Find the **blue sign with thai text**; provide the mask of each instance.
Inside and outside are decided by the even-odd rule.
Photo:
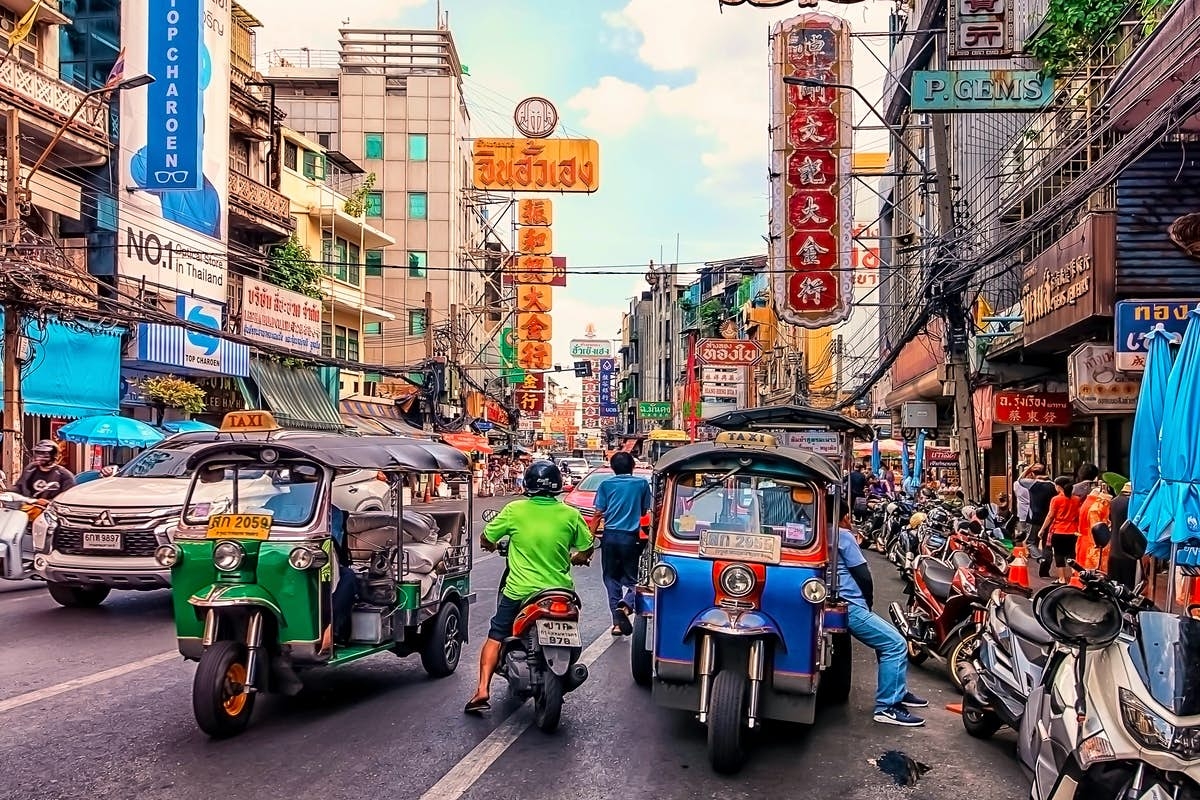
[[[1200,301],[1195,299],[1173,300],[1130,300],[1117,302],[1114,309],[1115,329],[1114,344],[1116,369],[1129,372],[1140,372],[1145,370],[1146,346],[1141,336],[1160,324],[1166,332],[1182,337],[1186,327],[1189,311],[1197,305]]]
[[[203,188],[203,91],[212,71],[211,61],[203,44],[203,0],[148,0],[148,71],[157,80],[147,87],[147,137],[145,177],[140,186],[147,190],[199,190]],[[214,123],[227,124],[224,119]]]
[[[603,358],[599,360],[599,397],[600,417],[613,417],[618,416],[618,409],[613,396],[613,385],[615,374],[615,359]]]

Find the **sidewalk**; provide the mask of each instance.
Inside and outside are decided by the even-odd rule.
[[[44,582],[28,580],[16,581],[0,580],[0,594],[14,592],[28,591],[46,586]]]

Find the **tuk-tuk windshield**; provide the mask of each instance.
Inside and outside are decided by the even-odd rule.
[[[778,535],[784,547],[800,549],[811,546],[816,536],[817,511],[815,490],[809,484],[787,483],[755,475],[719,473],[684,473],[675,482],[673,502],[673,534],[680,539],[697,539],[704,530],[711,530]]]
[[[222,465],[202,467],[197,473],[183,515],[185,525],[204,525],[214,514],[266,514],[272,516],[272,526],[303,527],[311,523],[318,505],[322,483],[322,470],[318,465],[310,463],[291,463],[268,469],[258,465]]]

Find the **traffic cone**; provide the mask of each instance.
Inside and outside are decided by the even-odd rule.
[[[1026,545],[1021,544],[1015,546],[1013,550],[1013,558],[1009,568],[1008,580],[1015,585],[1026,588],[1031,588],[1027,562],[1028,552]]]
[[[432,477],[427,476],[425,483],[425,490],[423,500],[423,502],[428,503],[432,502],[432,486],[433,482]]]
[[[1072,575],[1069,582],[1069,585],[1078,588],[1083,588],[1082,580],[1080,580],[1078,572],[1073,570]]]
[[[950,703],[945,706],[946,710],[958,714],[962,715],[962,703]]]

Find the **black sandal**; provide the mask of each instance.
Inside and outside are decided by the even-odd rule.
[[[464,714],[481,715],[491,710],[490,701],[489,697],[482,699],[475,699],[471,700],[464,706]]]
[[[611,636],[615,637],[619,637],[623,635],[622,631],[619,625],[614,624],[610,631]]]
[[[628,616],[624,613],[618,612],[618,616],[614,620],[614,630],[619,631],[619,635],[628,636],[632,634],[633,630],[632,624]]]

